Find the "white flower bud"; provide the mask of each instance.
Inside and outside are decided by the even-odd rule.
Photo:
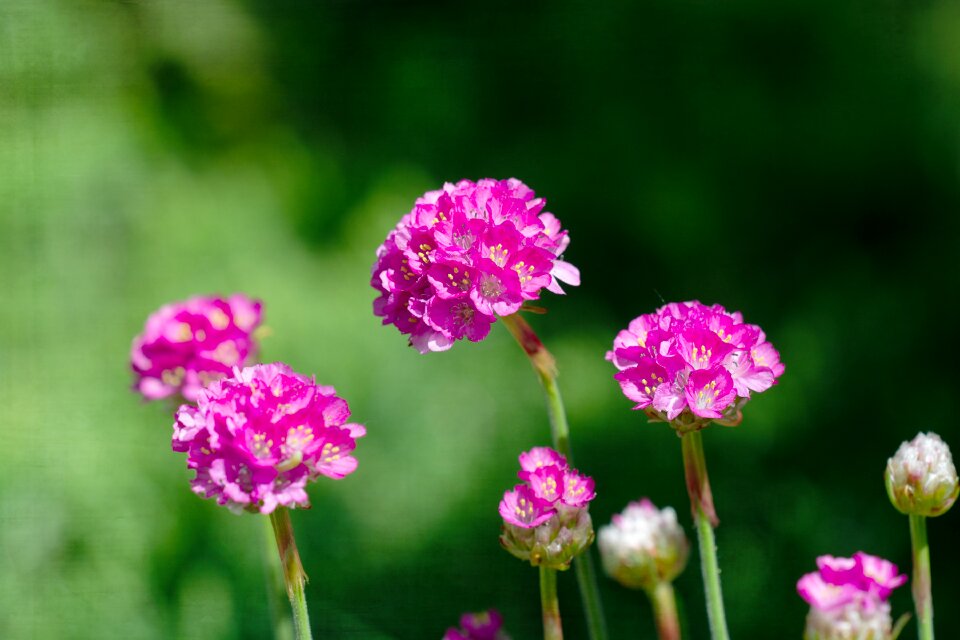
[[[902,443],[895,455],[888,460],[885,475],[886,488],[892,504],[901,512],[908,515],[937,516],[948,511],[957,498],[960,490],[957,473],[949,448],[936,433],[920,433],[910,442]]]
[[[660,582],[671,581],[684,569],[689,553],[689,545],[685,535],[677,520],[676,512],[669,506],[660,511],[647,498],[637,502],[630,503],[622,513],[613,516],[612,524],[602,527],[598,535],[598,543],[605,571],[612,578],[627,587],[651,590]]]

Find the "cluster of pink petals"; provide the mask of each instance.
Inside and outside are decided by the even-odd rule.
[[[457,339],[483,340],[497,316],[515,314],[525,301],[538,299],[541,289],[563,294],[559,282],[579,285],[579,270],[559,258],[570,241],[554,214],[543,212],[545,201],[519,180],[480,179],[477,183],[466,180],[423,194],[377,250],[377,260],[373,267],[371,285],[381,293],[374,303],[374,314],[383,318],[383,324],[394,324],[421,353],[447,350]]]
[[[817,558],[818,571],[806,574],[797,582],[797,589],[802,598],[818,611],[827,612],[851,606],[868,613],[877,610],[889,597],[892,591],[906,582],[907,576],[898,573],[897,567],[887,560],[858,551],[852,558],[843,558],[826,555]]]
[[[490,610],[476,613],[465,613],[460,617],[460,629],[450,628],[446,632],[442,640],[510,640],[502,629],[502,616],[495,608]]]
[[[284,364],[276,363],[235,369],[233,376],[216,381],[198,394],[196,406],[183,404],[177,413],[172,445],[174,450],[188,453],[187,466],[197,472],[191,483],[194,493],[210,498],[238,513],[244,510],[269,514],[278,506],[309,507],[305,484],[321,475],[339,480],[356,469],[357,461],[351,454],[355,447],[355,439],[366,434],[363,426],[346,422],[350,415],[347,403],[336,395],[333,387],[317,385],[313,380],[297,373]]]
[[[524,481],[505,493],[499,507],[499,512],[506,523],[525,529],[534,528],[546,522],[561,510],[580,510],[595,498],[594,479],[568,467],[565,457],[549,447],[537,447],[519,455],[521,469],[517,476]]]
[[[645,410],[652,418],[672,422],[686,410],[691,421],[718,420],[734,423],[739,420],[739,410],[752,393],[764,391],[773,385],[784,370],[778,354],[759,326],[744,323],[740,312],[728,312],[720,305],[708,306],[696,301],[666,304],[654,313],[638,316],[614,340],[613,349],[605,355],[619,370],[615,375],[625,395],[636,404],[634,408]]]
[[[134,339],[131,352],[131,365],[137,377],[135,387],[146,399],[153,400],[178,394],[190,401],[196,400],[200,390],[213,381],[229,374],[234,366],[243,366],[254,358],[256,349],[253,333],[261,321],[261,303],[239,294],[228,297],[195,297],[163,306],[149,317],[142,333]]]

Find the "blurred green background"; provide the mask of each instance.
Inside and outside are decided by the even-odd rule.
[[[782,0],[483,3],[255,2],[251,0],[1,0],[0,9],[0,623],[1,638],[263,638],[268,632],[260,523],[190,494],[183,456],[169,451],[172,407],[142,404],[129,390],[128,347],[148,314],[163,303],[198,293],[242,291],[263,298],[271,335],[262,353],[335,386],[370,432],[358,448],[359,471],[343,481],[312,485],[313,510],[294,513],[316,636],[333,638],[437,639],[462,611],[498,606],[517,640],[540,635],[536,572],[499,549],[497,502],[514,481],[518,451],[549,441],[540,389],[521,352],[499,326],[486,341],[422,357],[372,315],[369,270],[376,246],[418,195],[450,179],[517,176],[535,188],[571,232],[567,258],[583,270],[583,286],[542,300],[551,312],[530,320],[558,358],[578,467],[597,478],[596,525],[640,495],[676,507],[690,532],[678,441],[670,430],[631,412],[602,356],[618,330],[665,299],[719,302],[764,327],[788,367],[780,385],[750,402],[741,428],[706,431],[707,456],[721,524],[717,534],[730,627],[737,638],[798,638],[807,612],[793,585],[821,553],[875,552],[909,570],[908,523],[886,501],[881,475],[887,456],[919,430],[936,430],[958,451],[956,338],[960,243],[960,4],[933,0]],[[958,510],[931,522],[937,630],[942,638],[960,637]],[[642,596],[602,582],[612,638],[654,637],[650,610]],[[687,638],[708,637],[696,555],[678,584]],[[573,574],[561,576],[561,601],[569,638],[585,638]],[[907,588],[893,596],[895,616],[912,606]]]

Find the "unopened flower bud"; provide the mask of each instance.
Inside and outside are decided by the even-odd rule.
[[[831,610],[811,609],[807,617],[804,640],[890,640],[892,623],[889,602],[884,602],[875,606],[849,605]]]
[[[562,507],[543,524],[530,528],[525,528],[504,521],[500,538],[501,545],[514,556],[535,566],[542,566],[556,570],[567,570],[573,558],[579,555],[591,544],[595,537],[590,516],[586,508],[570,508]]]
[[[901,512],[908,515],[937,516],[949,510],[957,498],[960,486],[956,469],[948,445],[935,433],[920,433],[912,441],[902,443],[894,456],[888,460],[885,475],[886,488],[892,504]]]
[[[631,502],[621,514],[614,515],[611,524],[601,528],[598,535],[598,543],[605,571],[612,579],[629,588],[652,590],[659,582],[671,582],[683,571],[689,555],[689,544],[673,508],[669,507],[658,510],[650,500],[645,498],[638,502]]]

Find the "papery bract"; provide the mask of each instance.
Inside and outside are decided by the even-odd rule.
[[[131,351],[131,366],[137,377],[135,388],[149,401],[178,394],[188,401],[196,400],[200,390],[215,380],[228,375],[235,366],[243,367],[255,357],[257,346],[253,335],[261,320],[261,303],[239,293],[225,298],[200,296],[163,306],[147,319],[143,332],[134,339]]]
[[[235,512],[248,511],[270,514],[277,506],[308,507],[309,501],[305,489],[306,483],[322,475],[338,480],[355,471],[358,462],[351,454],[356,445],[356,439],[366,434],[363,426],[346,422],[350,415],[347,403],[335,395],[333,387],[319,385],[280,362],[235,369],[231,377],[218,380],[199,392],[196,405],[182,405],[177,413],[172,445],[174,451],[187,452],[187,465],[197,473],[191,484],[194,492],[204,497],[215,499]]]
[[[496,318],[517,313],[524,301],[538,299],[542,289],[563,293],[558,282],[579,285],[578,269],[560,259],[570,240],[554,215],[543,211],[544,201],[519,180],[482,179],[476,182],[464,180],[424,194],[401,220],[378,249],[370,284],[380,293],[374,304],[374,313],[409,337],[410,344],[422,352],[447,350],[459,339],[483,340]]]

